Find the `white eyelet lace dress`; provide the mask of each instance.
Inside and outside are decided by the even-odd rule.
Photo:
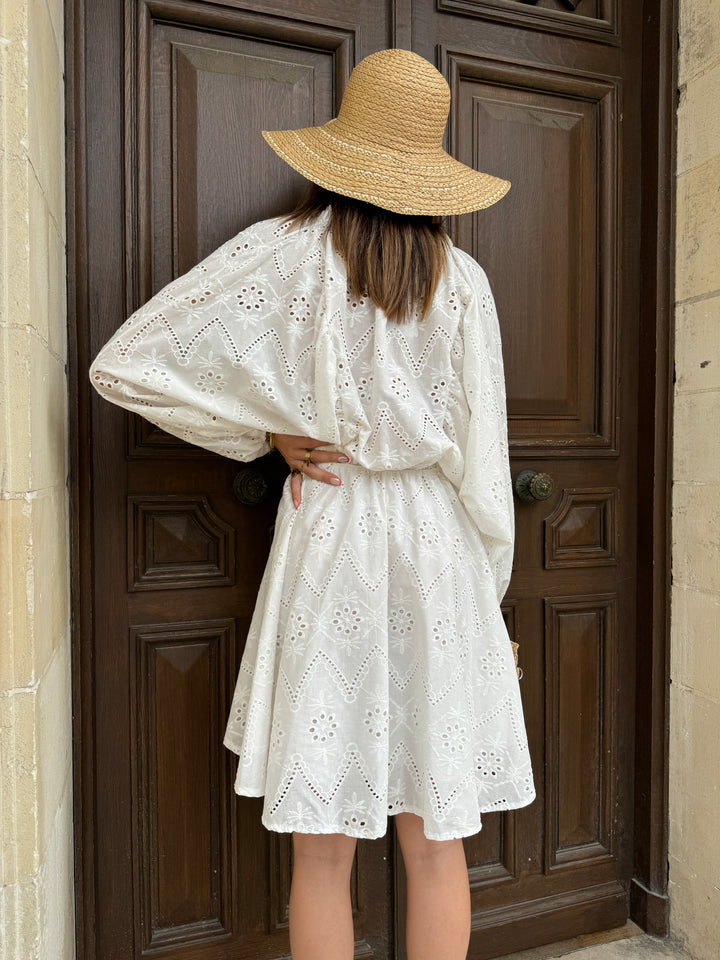
[[[147,418],[168,432],[227,457],[247,462],[267,452],[266,431],[313,436],[348,454],[351,463],[330,465],[343,480],[340,488],[304,478],[300,508],[294,510],[286,480],[270,554],[246,644],[224,742],[239,757],[235,791],[264,798],[263,825],[272,830],[377,837],[387,832],[387,816],[406,811],[422,816],[426,837],[438,840],[473,835],[481,829],[481,812],[524,807],[536,797],[512,648],[499,607],[510,577],[514,529],[509,471],[501,343],[494,304],[485,274],[471,257],[453,246],[429,315],[401,325],[390,322],[371,301],[349,295],[344,264],[331,246],[328,209],[309,225],[291,229],[282,218],[260,222],[237,235],[135,312],[104,347],[91,368],[91,382],[105,398]]]

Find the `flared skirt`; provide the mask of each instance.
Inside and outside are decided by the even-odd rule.
[[[405,811],[421,816],[427,838],[439,840],[472,835],[481,829],[481,812],[523,807],[535,794],[518,680],[511,645],[497,598],[482,539],[453,487],[438,467],[374,472],[353,464],[331,464],[343,481],[340,487],[305,479],[300,507],[295,511],[286,480],[278,512],[272,546],[244,650],[224,742],[239,757],[235,788],[238,794],[264,797],[263,824],[279,832],[337,833],[370,838],[385,835],[388,816]]]

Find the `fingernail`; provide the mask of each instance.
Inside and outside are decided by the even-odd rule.
[[[338,461],[339,462],[349,462],[349,457],[345,456],[341,456]]]
[[[341,485],[341,479],[336,477],[333,477],[330,482],[336,485]]]

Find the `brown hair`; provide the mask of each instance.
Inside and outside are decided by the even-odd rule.
[[[367,296],[384,311],[389,320],[401,323],[406,321],[415,307],[419,307],[422,320],[430,307],[439,281],[446,267],[448,237],[440,221],[430,216],[413,216],[394,213],[371,204],[337,194],[313,184],[307,195],[290,215],[292,228],[315,218],[328,205],[332,206],[331,233],[334,248],[345,262],[351,294],[358,297]]]

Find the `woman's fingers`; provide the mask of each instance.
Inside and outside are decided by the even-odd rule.
[[[296,510],[301,502],[302,481],[304,477],[317,480],[334,485],[341,485],[341,479],[328,471],[321,468],[312,463],[306,463],[303,461],[302,469],[293,470],[291,476],[290,487],[293,503]]]
[[[302,475],[308,478],[335,485],[341,485],[341,479],[337,476],[329,471],[317,465],[311,461],[307,463],[303,460],[302,471]]]
[[[279,434],[274,434],[274,445],[277,450],[289,464],[291,460],[301,458],[303,455],[310,439],[298,436]]]
[[[318,463],[341,462],[349,462],[349,457],[344,453],[336,451],[324,451],[320,448],[315,448],[311,450],[311,457],[313,462]]]
[[[308,451],[312,451],[312,459],[318,462],[348,462],[349,458],[344,453],[337,451],[329,451],[322,448],[330,445],[316,438],[290,435],[274,434],[274,446],[288,462],[295,460],[303,460]]]
[[[295,509],[297,509],[301,502],[302,476],[301,472],[293,472],[291,476],[291,482],[290,484],[291,494]]]
[[[311,437],[299,435],[293,435],[276,433],[273,436],[275,448],[281,449],[304,449],[312,448],[324,445],[329,445],[325,442]]]
[[[320,463],[349,462],[350,458],[342,452],[322,449],[330,445],[316,438],[291,435],[275,434],[274,439],[274,446],[292,469],[299,472],[292,474],[290,488],[295,509],[300,505],[302,480],[303,477],[338,486],[342,483],[340,477],[319,466]]]

